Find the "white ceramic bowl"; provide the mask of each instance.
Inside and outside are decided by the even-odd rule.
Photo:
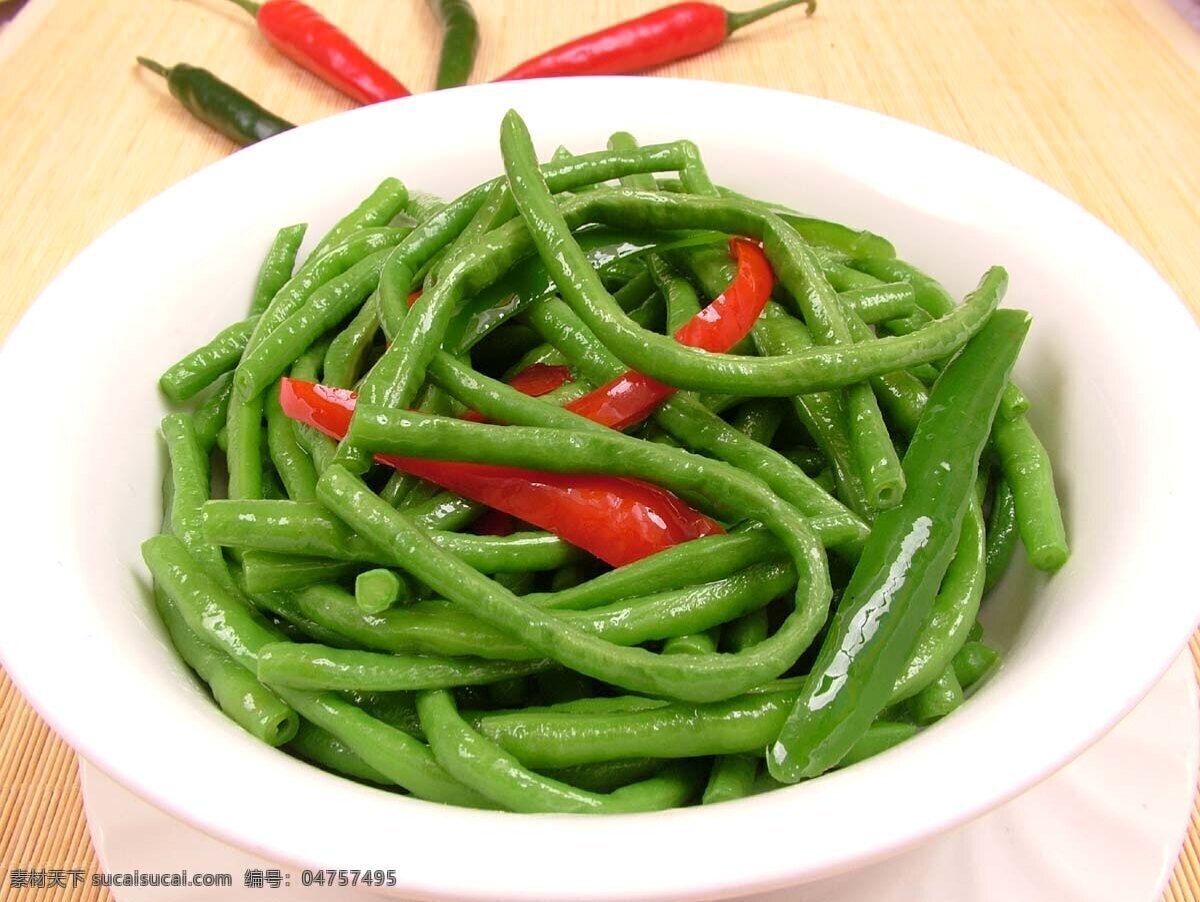
[[[1124,242],[1081,209],[1023,173],[959,143],[874,114],[796,95],[724,85],[639,78],[514,83],[426,95],[337,115],[244,150],[180,183],[112,228],[62,273],[13,332],[0,359],[8,434],[0,449],[2,487],[0,649],[9,672],[44,716],[80,752],[149,801],[230,842],[292,866],[398,869],[401,893],[416,897],[591,900],[712,897],[802,882],[875,859],[993,807],[1054,771],[1105,732],[1146,692],[1174,658],[1200,616],[1192,569],[1200,494],[1194,468],[1200,432],[1190,401],[1199,380],[1197,329],[1176,296]],[[1017,373],[1034,403],[1032,416],[1055,460],[1074,550],[1070,563],[1050,581],[1016,571],[986,607],[991,634],[1006,650],[1006,666],[968,705],[912,741],[871,761],[790,789],[711,808],[606,818],[488,814],[396,797],[322,773],[254,741],[221,715],[176,660],[148,603],[138,544],[159,528],[162,455],[154,432],[164,409],[154,383],[164,366],[243,312],[259,261],[278,225],[310,220],[314,236],[386,174],[447,196],[498,172],[497,124],[510,106],[524,114],[542,150],[595,148],[620,127],[647,141],[687,136],[698,142],[717,181],[879,232],[961,295],[993,262],[1007,266],[1013,279],[1008,302],[1036,315]]]

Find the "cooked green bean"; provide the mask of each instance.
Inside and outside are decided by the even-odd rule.
[[[987,526],[986,565],[984,591],[990,590],[1000,579],[1008,567],[1015,552],[1018,535],[1014,494],[1008,482],[1001,477],[996,484]]]
[[[173,402],[180,403],[194,396],[237,365],[251,333],[257,322],[257,317],[253,316],[222,330],[207,343],[186,355],[167,369],[159,379],[160,390]]]
[[[946,716],[963,703],[963,690],[956,676],[954,666],[947,666],[937,678],[913,697],[911,704],[912,716],[918,726],[926,726]]]
[[[852,289],[838,293],[839,299],[843,306],[856,315],[865,323],[871,325],[898,319],[910,315],[915,308],[915,294],[912,286],[904,282],[895,282]]]
[[[680,703],[633,711],[574,713],[550,709],[484,714],[479,721],[479,732],[512,753],[529,768],[559,767],[635,757],[678,758],[759,753],[775,739],[797,697],[798,687],[743,694],[725,701],[693,705]]]
[[[400,325],[407,311],[407,299],[417,271],[459,234],[475,214],[495,185],[504,181],[501,177],[475,187],[424,220],[393,257],[382,280],[383,289],[381,313],[385,333],[394,343],[397,339]],[[694,162],[694,147],[687,142],[642,147],[635,152],[618,152],[608,151],[579,155],[547,165],[546,175],[555,191],[563,191],[639,172],[653,172],[682,169]]]
[[[281,501],[244,502],[220,500],[207,503],[203,512],[204,532],[209,541],[226,546],[363,564],[390,565],[391,559],[327,513],[321,505]],[[514,533],[508,536],[478,536],[431,529],[430,540],[479,570],[490,573],[553,570],[577,558],[580,552],[555,536],[540,532]]]
[[[404,603],[413,599],[413,589],[396,572],[381,568],[377,568],[356,574],[354,594],[356,602],[361,610],[367,614],[376,614],[398,603]]]
[[[385,652],[453,656],[476,656],[498,660],[530,660],[541,656],[537,650],[446,601],[434,599],[370,614],[364,613],[347,592],[334,585],[305,588],[296,597],[302,612],[312,620],[371,649]],[[656,639],[667,639],[708,629],[762,607],[787,592],[795,583],[794,573],[788,565],[759,565],[718,581],[623,600],[584,611],[564,611],[558,619],[559,624],[621,646],[632,646]],[[523,600],[539,606],[542,598],[526,595]]]
[[[807,523],[760,482],[724,464],[615,433],[589,433],[587,443],[573,442],[569,431],[479,425],[414,414],[400,414],[360,407],[356,419],[365,448],[378,439],[392,450],[400,443],[419,456],[434,448],[462,459],[486,455],[490,462],[558,471],[569,468],[660,480],[668,487],[706,496],[721,504],[737,504],[772,530],[788,550],[800,575],[795,608],[771,638],[738,654],[658,656],[643,649],[615,647],[566,624],[506,591],[445,552],[344,470],[328,469],[318,487],[320,500],[422,582],[540,652],[582,673],[628,688],[697,701],[726,698],[782,673],[808,644],[827,615],[831,591],[821,548]],[[520,433],[527,437],[520,443],[511,441]]]
[[[280,689],[281,696],[307,720],[338,739],[366,765],[418,797],[432,801],[478,808],[493,807],[492,803],[457,780],[439,766],[428,746],[407,733],[376,718],[332,692],[316,693],[293,689]]]
[[[664,765],[662,759],[641,758],[576,766],[559,769],[545,769],[541,771],[543,776],[568,784],[577,788],[599,793],[608,793],[614,790],[651,777],[660,772]]]
[[[478,792],[511,810],[522,812],[612,813],[659,810],[685,804],[698,790],[698,767],[684,762],[671,765],[658,775],[604,794],[591,793],[531,772],[497,746],[475,731],[458,714],[452,696],[443,690],[419,694],[417,702],[422,727],[439,762],[450,773]]]
[[[510,182],[520,188],[513,193],[532,238],[563,297],[599,339],[616,352],[625,363],[668,384],[687,389],[757,395],[780,395],[853,385],[874,374],[946,357],[980,329],[997,305],[1007,282],[1002,269],[987,272],[977,291],[942,318],[915,333],[839,350],[811,349],[808,353],[769,360],[706,353],[634,327],[606,291],[571,235],[568,219],[553,201],[537,163],[525,124],[511,110],[502,125],[501,143]],[[666,197],[620,189],[593,192],[584,198],[594,219],[612,224],[606,213],[620,219],[637,219],[642,226],[657,226],[669,219],[686,223],[686,227],[718,228],[770,241],[778,240],[790,230],[783,221],[742,202],[675,195]],[[391,397],[370,400],[394,401]]]
[[[264,621],[242,600],[209,576],[177,537],[164,535],[146,540],[142,546],[143,557],[156,582],[179,611],[190,628],[215,647],[224,652],[253,673],[257,670],[257,650],[265,645],[282,640],[282,636]]]
[[[232,579],[219,547],[204,536],[202,525],[202,506],[209,499],[210,479],[208,455],[200,443],[195,431],[193,417],[186,413],[174,413],[163,418],[161,428],[170,463],[170,482],[172,497],[168,522],[172,533],[182,542],[192,556],[210,577],[229,587],[233,586]]]
[[[329,385],[346,388],[351,388],[357,380],[372,344],[380,329],[378,291],[376,290],[360,308],[346,327],[331,341],[323,362],[324,382]]]
[[[719,627],[715,627],[706,632],[685,634],[668,638],[663,644],[661,654],[667,655],[674,654],[710,654],[715,653],[719,638]]]
[[[404,209],[405,215],[418,225],[440,212],[446,205],[442,199],[430,193],[421,191],[410,191],[408,200]]]
[[[156,608],[167,630],[172,644],[182,659],[208,686],[219,707],[235,722],[252,735],[270,745],[277,746],[293,740],[299,725],[295,712],[271,691],[258,682],[253,674],[226,654],[211,647],[201,640],[185,621],[178,610],[162,590],[156,586],[154,594]]]
[[[264,410],[265,400],[261,395],[245,400],[236,398],[236,387],[235,396],[230,400],[226,425],[227,438],[226,447],[226,459],[228,475],[228,493],[230,498],[239,499],[264,498],[263,446],[264,434]]]
[[[954,300],[938,282],[912,265],[893,258],[873,258],[854,260],[851,265],[873,276],[889,282],[903,281],[913,286],[915,293],[914,298],[919,307],[933,318],[943,317],[956,307]],[[1006,389],[1001,404],[1002,419],[1011,419],[1022,415],[1029,409],[1029,401],[1015,384],[1010,382]]]
[[[678,394],[659,407],[653,420],[686,445],[744,469],[766,482],[780,497],[814,519],[812,525],[825,545],[850,548],[860,543],[867,533],[867,526],[783,456],[748,437],[722,420],[691,395]],[[513,390],[466,367],[444,354],[437,354],[431,364],[430,373],[471,407],[501,422],[596,430],[595,426],[567,412],[556,410],[542,399],[531,401]],[[624,367],[603,349],[559,300],[542,303],[530,311],[555,329],[571,362],[598,383],[624,372]]]
[[[772,258],[777,276],[801,310],[816,345],[847,346],[855,343],[840,299],[826,279],[814,254],[794,230],[785,228],[769,231],[764,238],[764,249]],[[848,440],[856,474],[861,481],[869,504],[877,511],[896,506],[903,497],[905,483],[901,465],[869,382],[860,382],[845,387],[844,396]]]
[[[996,651],[980,641],[968,641],[953,658],[953,669],[956,677],[963,689],[971,689],[985,676],[999,664],[1000,656]]]
[[[281,228],[276,235],[260,269],[249,311],[251,316],[262,313],[274,297],[292,276],[299,248],[307,231],[307,224],[298,224]]]
[[[298,731],[286,747],[288,751],[325,769],[360,781],[390,786],[392,781],[365,763],[343,742],[319,727],[303,721]]]
[[[750,202],[767,207],[789,222],[808,243],[832,249],[853,257],[895,257],[895,250],[891,243],[884,238],[868,231],[855,229],[838,223],[806,216],[786,207],[757,200],[723,185],[714,187],[721,196]],[[665,190],[677,193],[688,191],[679,179],[658,179],[658,185]]]
[[[714,763],[708,782],[702,797],[702,804],[707,805],[742,798],[750,794],[758,771],[760,759],[756,757],[733,755],[727,755],[718,758]]]
[[[894,687],[891,699],[893,703],[917,694],[938,679],[967,639],[967,635],[975,621],[984,587],[985,559],[985,536],[983,519],[978,501],[972,500],[964,519],[954,556],[943,578],[930,613]]]
[[[384,249],[368,255],[314,292],[303,306],[285,319],[269,333],[247,350],[235,374],[235,391],[241,398],[252,398],[261,393],[280,376],[285,374],[293,361],[324,333],[357,309],[378,286],[379,274],[390,251]]]
[[[277,389],[267,391],[264,402],[267,427],[267,442],[270,458],[286,490],[288,498],[298,501],[315,501],[315,489],[317,474],[311,459],[299,443],[291,420],[284,413],[280,405]]]
[[[365,563],[334,560],[318,557],[309,557],[256,550],[246,550],[242,556],[242,576],[246,591],[252,595],[297,589],[353,575],[370,566]]]
[[[732,755],[719,757],[714,763],[702,799],[702,804],[712,804],[723,801],[729,801],[746,796],[751,792],[760,760],[756,757],[749,757]],[[752,647],[765,639],[768,632],[768,621],[766,608],[749,613],[728,624],[722,631],[722,637],[728,650],[736,652]]]
[[[793,396],[792,403],[799,419],[831,465],[840,500],[861,517],[871,517],[873,507],[857,465],[848,429],[844,399],[834,392],[821,392]],[[798,353],[812,344],[811,337],[801,322],[791,317],[778,305],[769,302],[752,333],[759,352],[765,355],[782,355]]]
[[[862,738],[853,745],[850,750],[838,763],[837,767],[840,769],[870,758],[910,738],[917,733],[917,726],[902,722],[891,722],[879,720],[872,724]]]
[[[228,408],[233,388],[232,372],[218,378],[194,410],[193,415],[197,437],[201,445],[206,451],[210,451],[217,442],[218,434],[226,424]]]
[[[282,323],[304,306],[318,290],[343,274],[370,255],[394,247],[408,234],[410,230],[383,227],[363,229],[350,234],[316,257],[310,256],[306,261],[275,295],[260,316],[248,344],[248,350],[255,348]]]
[[[153,590],[155,605],[173,645],[183,660],[209,687],[215,701],[228,716],[254,736],[271,745],[285,743],[296,732],[298,719],[293,711],[234,659],[205,643],[191,628],[161,586],[156,583]],[[164,481],[164,525],[188,547],[209,560],[202,565],[216,578],[229,579],[223,561],[211,558],[211,548],[198,534],[199,507],[208,496],[207,460],[199,450],[188,414],[174,414],[165,418],[163,430],[171,457],[171,471]]]
[[[786,551],[768,531],[757,529],[738,533],[705,537],[678,545],[623,567],[609,571],[574,587],[533,597],[534,602],[547,610],[584,610],[598,607],[632,596],[672,590],[725,578],[754,564],[786,558]]]
[[[246,594],[257,609],[272,616],[278,622],[287,623],[293,627],[296,634],[303,637],[303,641],[312,641],[338,648],[352,647],[350,641],[345,637],[311,619],[304,614],[293,593],[290,589],[254,591],[243,573],[239,581],[239,588]]]
[[[386,226],[405,209],[409,199],[406,187],[397,178],[387,177],[358,206],[335,224],[320,241],[310,254],[310,259],[316,259],[336,245],[363,229]]]
[[[163,397],[197,404],[162,421],[171,466],[164,483],[165,531],[142,545],[160,615],[175,646],[233,720],[262,740],[367,786],[443,803],[526,812],[621,813],[733,800],[851,765],[901,742],[956,708],[998,664],[977,620],[980,598],[1006,568],[1019,536],[1035,566],[1051,571],[1066,560],[1067,545],[1047,454],[1023,415],[1029,403],[1009,377],[1029,320],[1021,311],[997,311],[1008,277],[996,267],[959,303],[879,236],[716,186],[690,141],[644,146],[618,131],[603,151],[538,159],[521,117],[510,111],[500,129],[504,172],[445,203],[388,178],[326,233],[296,270],[304,225],[279,230],[257,277],[249,314],[162,374]],[[578,414],[600,404],[631,425],[617,431]],[[662,502],[620,496],[632,481]],[[497,467],[506,495],[480,488]]]
[[[447,492],[439,492],[428,499],[417,503],[414,498],[404,508],[419,525],[427,528],[457,531],[469,525],[485,510],[485,506]]]
[[[538,672],[552,665],[549,661],[505,661],[459,658],[440,658],[372,652],[284,642],[262,647],[258,659],[259,680],[271,685],[300,689],[358,690],[367,691],[405,691],[485,684]]]
[[[1030,563],[1037,569],[1052,572],[1062,566],[1070,555],[1049,456],[1025,416],[996,422],[992,435],[995,451],[1006,481],[1012,489],[1018,529]]]

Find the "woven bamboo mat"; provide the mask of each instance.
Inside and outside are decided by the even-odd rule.
[[[1130,240],[1200,313],[1200,169],[1200,40],[1164,0],[929,0],[907,5],[888,0],[822,0],[822,11],[809,22],[794,14],[745,32],[716,52],[666,68],[659,74],[757,84],[821,96],[880,111],[949,134],[1015,164],[1076,199]],[[56,272],[110,223],[175,181],[231,151],[229,144],[189,119],[150,78],[133,74],[135,53],[207,66],[292,121],[306,122],[346,108],[341,97],[275,55],[253,32],[241,11],[224,0],[33,0],[0,34],[0,270],[0,337]],[[95,870],[76,778],[75,760],[0,673],[0,879],[10,866]],[[477,74],[485,80],[532,53],[586,30],[659,6],[662,0],[475,0],[484,34]],[[436,30],[422,0],[314,0],[417,90],[430,87]],[[1200,898],[1200,812],[1194,809],[1189,838],[1164,898],[1172,902]],[[10,891],[4,878],[0,898],[102,899],[101,890]],[[716,111],[736,127],[737,110]]]

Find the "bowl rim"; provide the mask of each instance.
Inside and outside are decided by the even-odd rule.
[[[828,875],[884,856],[993,808],[1049,775],[1105,733],[1156,683],[1184,646],[1200,615],[1200,598],[1181,602],[1158,617],[1141,640],[1150,652],[1116,665],[1106,679],[1116,698],[1081,697],[1076,716],[1055,718],[1049,706],[1026,712],[1039,726],[1038,743],[1013,745],[1000,778],[985,783],[961,768],[945,773],[938,794],[903,778],[924,773],[937,745],[970,750],[966,736],[980,713],[971,705],[957,712],[953,729],[924,733],[884,756],[798,786],[720,806],[645,814],[586,818],[558,815],[527,816],[449,808],[385,794],[326,774],[255,744],[213,710],[213,743],[244,761],[268,790],[302,781],[311,807],[340,806],[349,818],[377,825],[394,820],[400,831],[354,849],[364,832],[303,823],[291,801],[262,805],[245,799],[245,786],[224,773],[201,773],[188,780],[161,758],[173,751],[170,738],[143,733],[144,748],[119,737],[84,709],[84,697],[56,676],[35,639],[58,628],[60,658],[85,648],[95,635],[78,635],[12,600],[31,590],[26,566],[40,560],[55,591],[86,593],[82,574],[71,573],[27,530],[26,504],[36,502],[36,488],[11,477],[21,472],[21,450],[10,443],[0,449],[0,469],[6,494],[17,501],[0,513],[0,535],[23,563],[0,574],[10,604],[0,606],[0,656],[14,682],[55,730],[97,766],[153,804],[236,845],[289,865],[346,867],[384,861],[401,834],[408,845],[398,891],[439,898],[689,898],[761,890]],[[139,207],[100,236],[56,277],[13,329],[0,352],[0,375],[14,384],[55,333],[53,313],[87,282],[107,253],[167,223],[175,210],[279,160],[310,145],[336,146],[340,131],[369,135],[376,126],[502,111],[509,106],[628,101],[699,109],[716,106],[763,109],[869,133],[879,144],[911,146],[984,178],[1080,234],[1111,267],[1121,268],[1155,300],[1146,314],[1161,327],[1171,371],[1195,382],[1200,375],[1197,333],[1189,311],[1155,271],[1127,243],[1081,207],[1015,167],[958,141],[883,115],[822,99],[749,86],[638,77],[561,79],[475,86],[347,111],[254,145],[195,173]],[[690,843],[689,869],[663,876],[651,866],[665,851],[664,835]],[[757,869],[750,877],[729,872],[730,847],[753,840]],[[798,810],[832,812],[819,829],[796,835],[782,828]],[[53,417],[26,397],[15,402],[29,426],[56,430]],[[887,810],[842,810],[849,793],[868,798],[883,791],[894,799]],[[623,867],[595,868],[590,850],[607,843],[622,850]],[[1200,502],[1200,487],[1183,485],[1174,500],[1190,511]],[[1200,428],[1182,422],[1174,424],[1180,446],[1200,440]],[[469,845],[478,866],[455,867],[457,845]],[[508,866],[491,846],[527,850]],[[1084,684],[1067,682],[1047,694],[1058,701]],[[595,884],[584,887],[568,882],[582,867]],[[1185,541],[1167,536],[1163,547],[1184,549]],[[536,867],[530,867],[528,849],[537,849]]]

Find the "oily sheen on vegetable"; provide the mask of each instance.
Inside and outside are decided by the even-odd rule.
[[[1069,555],[1049,457],[1025,415],[1031,401],[1009,380],[1031,318],[1001,306],[1008,274],[994,266],[960,302],[878,236],[715,185],[690,141],[641,146],[626,132],[613,135],[606,149],[539,160],[522,119],[510,111],[500,130],[504,173],[444,203],[389,177],[301,255],[306,226],[286,225],[274,238],[241,318],[166,369],[159,386],[176,409],[161,424],[170,464],[164,484],[163,532],[142,547],[166,635],[224,712],[252,736],[343,778],[434,802],[528,813],[628,813],[736,800],[862,762],[952,714],[1000,663],[976,617],[1022,545],[1029,565],[1053,572]],[[435,4],[460,46],[445,59],[449,84],[468,70],[472,36],[455,3]]]

